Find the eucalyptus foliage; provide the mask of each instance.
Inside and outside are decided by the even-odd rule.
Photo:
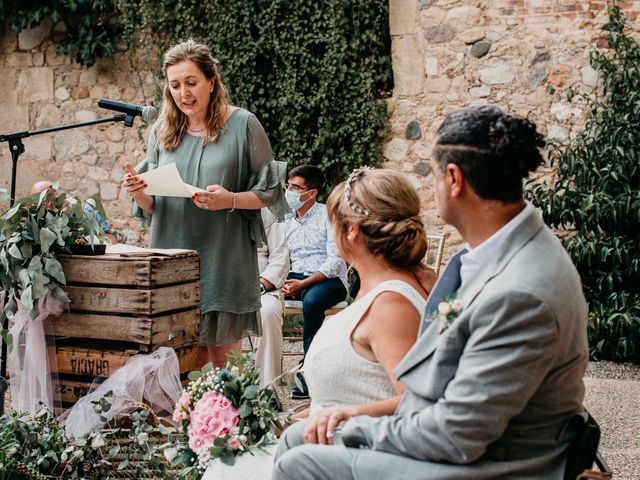
[[[571,232],[562,240],[582,278],[585,295],[589,303],[589,339],[593,358],[640,362],[640,43],[627,33],[627,21],[615,1],[609,8],[608,37],[608,51],[591,51],[590,62],[599,75],[600,88],[583,94],[570,91],[569,102],[581,102],[588,113],[583,132],[578,133],[567,145],[555,145],[550,152],[551,164],[557,166],[557,181],[550,185],[546,183],[533,185],[530,190],[532,200],[542,211],[546,224]]]
[[[19,299],[31,312],[33,319],[38,313],[38,300],[49,292],[51,283],[53,296],[59,300],[68,302],[68,298],[59,285],[65,285],[66,281],[62,267],[56,256],[60,253],[71,253],[73,245],[89,243],[93,245],[97,238],[103,238],[104,234],[94,215],[90,214],[92,210],[104,217],[104,210],[98,197],[92,197],[87,201],[91,206],[88,211],[76,197],[50,189],[40,193],[25,197],[17,201],[15,205],[0,216],[0,285],[2,290],[9,293],[9,299],[0,315],[16,313],[17,307],[15,299]]]
[[[95,430],[73,439],[66,435],[64,424],[46,409],[36,412],[11,412],[0,417],[0,480],[36,479],[87,480],[104,480],[120,478],[119,473],[125,469],[131,473],[132,468],[141,478],[156,478],[169,479],[174,478],[169,472],[161,447],[154,439],[153,435],[160,435],[164,439],[167,434],[156,429],[149,423],[149,412],[145,410],[132,412],[129,416],[130,428],[125,428],[114,423],[99,431]],[[111,392],[98,402],[94,402],[95,411],[104,412],[112,407],[109,403]],[[160,429],[169,432],[164,426]]]

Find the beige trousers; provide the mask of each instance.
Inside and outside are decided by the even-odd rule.
[[[260,386],[263,387],[271,382],[281,374],[281,361],[283,345],[282,331],[283,311],[283,302],[279,297],[269,294],[263,294],[261,297],[261,308],[260,313],[262,324],[262,335],[258,341],[256,353],[256,365],[261,368],[260,377]]]

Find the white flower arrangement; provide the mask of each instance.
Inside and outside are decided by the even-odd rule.
[[[431,317],[433,322],[438,321],[440,322],[440,326],[439,333],[442,334],[455,320],[459,316],[463,309],[463,304],[459,299],[455,298],[455,294],[452,296],[443,298],[443,300],[438,304],[437,311],[432,314]]]

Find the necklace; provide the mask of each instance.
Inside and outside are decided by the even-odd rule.
[[[189,126],[188,125],[188,129],[190,132],[197,133],[203,132],[206,128],[206,126],[204,126],[200,129],[197,130],[192,128]]]

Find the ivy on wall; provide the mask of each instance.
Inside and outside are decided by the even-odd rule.
[[[550,153],[551,163],[557,166],[558,182],[533,185],[530,192],[533,202],[542,209],[545,223],[572,232],[563,242],[581,276],[586,297],[589,303],[589,342],[594,358],[640,363],[640,43],[626,33],[627,23],[615,1],[609,9],[608,36],[609,52],[592,51],[590,64],[600,74],[601,90],[578,95],[570,94],[570,101],[583,103],[584,110],[590,112],[583,130],[569,144],[556,146]]]
[[[276,158],[289,162],[290,166],[309,163],[323,167],[330,186],[345,177],[353,168],[363,165],[377,165],[388,123],[385,103],[379,100],[390,90],[392,81],[387,1],[331,0],[320,2],[301,0],[258,0],[241,2],[222,0],[204,2],[188,1],[118,0],[127,38],[154,38],[161,51],[171,44],[193,37],[210,45],[219,60],[225,83],[229,88],[234,103],[253,111],[265,126],[273,145]]]
[[[14,32],[19,32],[26,28],[38,26],[45,18],[50,18],[54,23],[60,20],[64,20],[68,28],[63,40],[57,48],[57,54],[72,57],[80,64],[92,66],[97,58],[107,57],[113,55],[115,42],[119,35],[120,28],[114,16],[115,12],[114,2],[109,0],[0,0],[0,24],[5,23],[8,19]]]
[[[130,45],[132,51],[156,56],[173,44],[191,37],[209,45],[220,62],[219,66],[234,103],[253,111],[264,125],[273,145],[276,159],[286,161],[292,166],[308,163],[320,166],[325,172],[329,185],[335,184],[359,165],[378,165],[384,139],[389,131],[385,99],[392,87],[388,4],[387,0],[328,0],[321,2],[302,0],[213,0],[205,2],[192,0],[37,0],[21,5],[15,0],[0,0],[16,31],[39,22],[46,16],[56,19],[81,18],[80,29],[70,28],[60,47],[60,53],[74,56],[78,62],[90,65],[98,57],[111,55],[118,36]],[[88,21],[91,28],[82,29]]]

